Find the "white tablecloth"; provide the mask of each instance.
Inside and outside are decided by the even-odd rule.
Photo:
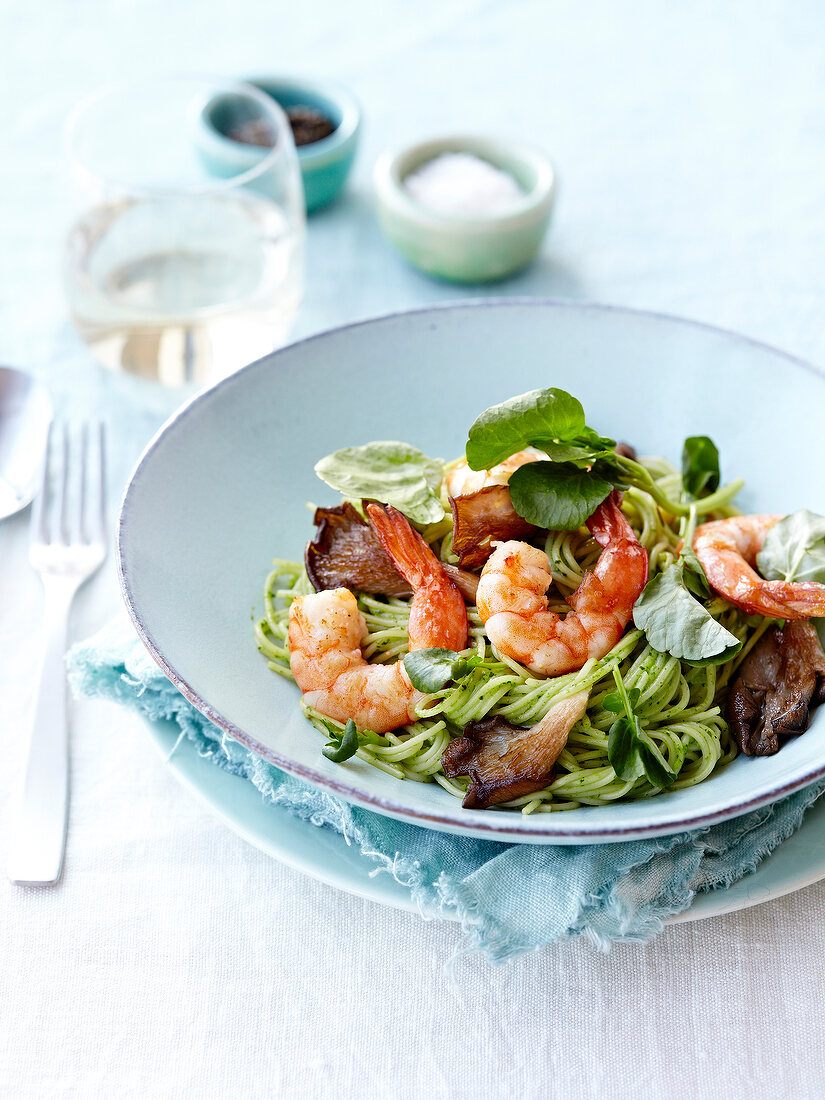
[[[825,1095],[823,999],[825,883],[739,914],[670,928],[649,945],[620,947],[603,956],[586,943],[563,944],[497,969],[472,956],[458,960],[454,985],[443,969],[461,937],[459,930],[338,893],[271,860],[225,829],[169,775],[136,721],[112,706],[81,702],[72,707],[72,802],[65,876],[57,889],[20,889],[0,882],[0,1095],[12,1097],[609,1097],[728,1098]],[[58,133],[66,110],[80,95],[112,77],[172,68],[233,74],[300,71],[339,78],[357,93],[365,109],[364,143],[348,197],[310,222],[308,285],[296,336],[357,317],[471,293],[431,282],[403,265],[380,237],[371,206],[370,169],[383,147],[436,132],[468,130],[511,134],[543,145],[558,163],[561,185],[554,226],[538,265],[490,293],[585,297],[684,314],[747,332],[820,364],[825,363],[825,187],[825,11],[819,3],[711,3],[424,0],[420,4],[314,1],[305,4],[79,0],[26,5],[0,0],[0,361],[29,367],[48,379],[63,410],[121,399],[145,402],[117,443],[113,476],[119,483],[172,398],[135,389],[95,368],[68,326],[57,279],[57,249],[63,212]],[[41,590],[26,561],[26,519],[0,526],[0,718],[5,764],[0,779],[3,812],[19,772],[37,655]],[[112,614],[118,603],[112,557],[75,605],[73,637],[85,637]]]

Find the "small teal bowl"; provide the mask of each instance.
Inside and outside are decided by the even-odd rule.
[[[254,77],[243,81],[272,97],[284,110],[297,106],[306,106],[324,113],[336,127],[333,133],[317,142],[296,147],[308,213],[331,203],[341,191],[352,167],[357,148],[361,122],[361,113],[357,101],[348,91],[330,82],[296,78]],[[199,151],[216,174],[231,175],[246,170],[256,164],[268,150],[238,142],[225,136],[236,122],[246,121],[248,116],[239,117],[236,109],[246,110],[243,104],[235,104],[231,96],[222,95],[209,100],[202,109],[200,115]]]
[[[458,283],[481,283],[503,279],[528,265],[536,257],[547,229],[556,191],[556,177],[552,164],[541,152],[522,143],[465,135],[455,135],[422,142],[380,157],[373,175],[381,230],[407,260],[422,271],[437,278]],[[418,168],[441,154],[451,152],[468,152],[513,175],[525,193],[505,213],[460,215],[433,210],[420,203],[406,189],[404,179]]]

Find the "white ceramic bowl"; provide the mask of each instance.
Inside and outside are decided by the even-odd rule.
[[[466,283],[480,283],[501,279],[525,267],[536,257],[545,236],[556,191],[556,176],[552,165],[541,152],[522,143],[463,135],[454,135],[418,143],[379,158],[373,175],[381,230],[408,261],[426,273],[445,280]],[[420,166],[446,152],[468,152],[513,175],[525,193],[507,212],[485,215],[459,215],[437,212],[416,201],[405,187],[404,180]]]
[[[378,438],[407,440],[433,456],[451,457],[462,452],[468,426],[479,411],[516,393],[547,385],[561,386],[581,398],[592,427],[635,444],[641,451],[678,459],[685,435],[707,433],[720,445],[724,476],[748,478],[740,503],[745,511],[789,512],[804,506],[825,513],[825,434],[821,430],[825,391],[823,374],[788,356],[739,336],[681,320],[588,304],[491,300],[401,314],[334,330],[282,349],[195,397],[161,430],[144,454],[125,493],[119,524],[118,552],[123,594],[143,642],[183,694],[222,729],[276,765],[355,803],[421,825],[490,839],[558,843],[624,840],[712,824],[770,802],[825,775],[825,707],[816,712],[809,730],[769,758],[739,758],[702,784],[641,801],[526,816],[507,810],[467,810],[439,786],[400,781],[356,759],[336,765],[321,755],[322,737],[301,717],[298,688],[271,672],[255,647],[250,612],[262,605],[262,588],[273,556],[300,558],[313,530],[305,502],[334,503],[338,498],[314,476],[313,462],[336,448]]]

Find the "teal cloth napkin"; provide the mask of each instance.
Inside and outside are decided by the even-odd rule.
[[[585,936],[603,950],[618,941],[645,941],[660,930],[666,918],[687,908],[697,892],[725,888],[749,872],[800,825],[806,811],[825,788],[821,781],[775,804],[714,827],[650,840],[573,847],[503,843],[461,838],[407,824],[347,804],[279,770],[232,741],[187,702],[154,663],[126,620],[116,620],[92,639],[75,647],[69,657],[71,679],[76,694],[113,700],[131,706],[150,718],[172,720],[210,761],[253,782],[265,801],[281,806],[307,821],[307,827],[328,827],[342,834],[378,870],[390,873],[409,890],[424,917],[459,919],[466,935],[461,950],[481,950],[491,961],[501,961],[566,938]]]

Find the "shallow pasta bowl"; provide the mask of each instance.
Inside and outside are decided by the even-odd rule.
[[[129,612],[144,643],[170,679],[194,705],[230,735],[274,764],[353,803],[423,826],[502,841],[575,844],[647,837],[708,825],[767,804],[825,775],[825,708],[815,713],[810,729],[769,758],[739,758],[700,785],[640,801],[532,815],[502,810],[469,811],[438,785],[401,781],[356,759],[338,765],[321,756],[322,739],[300,714],[298,688],[272,673],[255,647],[251,617],[261,607],[263,585],[273,556],[299,559],[313,530],[307,504],[338,503],[312,471],[317,459],[337,448],[378,439],[402,439],[435,456],[450,458],[462,452],[467,428],[479,411],[516,393],[551,384],[580,397],[592,426],[677,462],[685,435],[710,434],[720,447],[724,476],[748,479],[738,503],[746,511],[790,512],[802,507],[825,513],[825,488],[818,474],[825,464],[825,435],[820,428],[825,399],[825,376],[798,360],[742,337],[674,318],[594,305],[534,300],[489,300],[399,314],[337,329],[282,349],[193,398],[162,428],[139,461],[125,494],[119,523],[118,552],[122,590]]]

